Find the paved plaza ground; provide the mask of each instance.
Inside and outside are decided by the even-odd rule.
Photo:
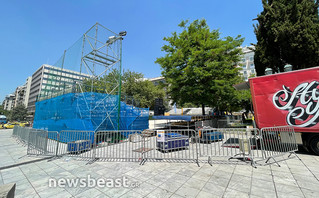
[[[200,163],[200,167],[193,163],[146,162],[143,166],[136,162],[97,162],[87,165],[87,161],[77,161],[70,157],[64,157],[57,159],[45,160],[19,165],[9,168],[3,168],[12,165],[40,159],[40,158],[26,156],[27,151],[27,147],[20,144],[11,136],[13,130],[0,130],[0,184],[16,183],[16,197],[173,197],[250,197],[318,197],[319,191],[319,157],[308,153],[302,152],[297,153],[301,160],[294,158],[280,162],[281,168],[274,164],[254,168],[247,164],[214,164],[211,166],[206,163]],[[49,179],[76,179],[87,178],[88,174],[92,178],[97,180],[105,178],[105,180],[126,178],[129,185],[124,187],[101,187],[97,186],[91,187],[67,187],[49,187]]]

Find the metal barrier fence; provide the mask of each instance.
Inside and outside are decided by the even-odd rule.
[[[266,164],[272,159],[279,165],[276,158],[287,154],[291,155],[298,149],[296,141],[295,133],[292,127],[285,126],[279,127],[264,128],[260,130],[255,128],[213,128],[201,129],[197,131],[188,129],[178,130],[139,131],[99,131],[94,133],[93,131],[71,131],[51,132],[29,128],[14,127],[12,136],[24,144],[28,145],[27,155],[64,156],[64,155],[92,161],[100,160],[107,161],[140,161],[141,165],[148,161],[194,162],[205,161],[212,165],[213,161],[222,159],[224,163],[231,163],[235,159],[249,163],[253,166],[257,164]]]
[[[17,137],[18,132],[17,132],[19,128],[16,124],[13,129],[12,137]]]
[[[143,151],[142,147],[143,143],[143,139],[141,131],[131,130],[125,130],[127,131],[121,130],[123,131],[99,131],[95,133],[95,141],[94,152],[93,150],[95,160],[109,160],[132,161],[140,161],[142,157],[142,153]]]
[[[12,136],[16,138],[18,142],[24,144],[22,145],[27,145],[28,143],[30,130],[31,131],[36,129],[34,129],[26,127],[25,128],[17,126],[15,126],[13,130],[13,132]]]
[[[260,148],[259,139],[259,129],[253,128],[211,128],[209,129],[203,129],[199,130],[198,135],[200,144],[199,149],[200,157],[208,157],[208,163],[212,165],[212,161],[216,159],[218,160],[221,158],[222,160],[226,158],[226,162],[232,159],[237,159],[246,162],[250,162],[255,167],[255,157],[262,157],[262,152]]]
[[[289,154],[288,158],[298,150],[298,145],[296,141],[295,133],[293,127],[287,126],[279,126],[281,127],[276,127],[262,128],[261,131],[260,136],[261,148],[263,156],[263,159],[266,159],[265,163],[268,163],[270,159],[273,159],[275,163],[277,163],[279,167],[280,166],[277,161],[276,158],[282,156],[286,154]]]
[[[74,156],[78,158],[87,159],[93,159],[94,157],[92,150],[94,149],[93,144],[94,146],[94,132],[92,131],[78,131],[72,130],[74,131],[61,131],[59,134],[57,150],[57,156],[67,155],[70,156]]]
[[[58,132],[51,132],[40,130],[33,130],[29,132],[29,138],[28,142],[27,155],[34,155],[41,156],[39,155],[46,156],[55,156],[57,155],[58,147],[59,142],[57,141],[58,137]]]
[[[286,154],[292,154],[298,150],[294,129],[288,126],[265,128],[261,130],[255,128],[223,128],[203,129],[199,130],[198,135],[200,144],[199,149],[200,157],[208,157],[208,163],[212,164],[212,162],[215,158],[224,157],[228,158],[228,161],[232,159],[236,159],[247,162],[250,162],[252,166],[256,166],[257,163],[267,164],[271,158],[279,165],[276,160],[276,157],[282,156]]]
[[[157,161],[162,160],[160,161],[191,162],[196,162],[198,165],[198,142],[197,133],[195,130],[185,129],[183,130],[158,130],[156,136],[144,136],[143,147],[143,153],[142,160],[143,158],[142,165],[146,161],[150,160],[151,161]]]

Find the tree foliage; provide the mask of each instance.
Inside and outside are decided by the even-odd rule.
[[[173,101],[182,106],[186,103],[192,103],[198,106],[202,105],[202,107],[209,105],[224,110],[232,111],[232,102],[236,97],[236,93],[232,85],[238,83],[240,79],[238,69],[235,65],[240,59],[241,50],[238,47],[242,44],[243,40],[240,35],[235,38],[229,36],[225,38],[221,38],[219,30],[210,30],[205,19],[200,20],[196,20],[191,23],[187,21],[183,21],[178,25],[184,30],[180,33],[173,32],[172,36],[163,38],[169,43],[162,47],[162,51],[167,52],[164,57],[157,58],[156,63],[160,64],[162,70],[162,74],[165,78],[168,85],[168,92]]]
[[[123,72],[121,79],[122,82],[121,87],[121,100],[126,102],[130,104],[133,104],[139,107],[148,108],[154,109],[154,104],[155,98],[160,98],[164,99],[165,93],[164,89],[160,86],[156,86],[151,82],[147,80],[144,80],[144,74],[128,70]],[[119,77],[119,74],[115,69],[108,74],[95,80],[90,79],[83,82],[84,88],[85,86],[85,91],[91,91],[101,93],[118,94],[119,85],[118,81]]]
[[[257,39],[254,61],[256,70],[258,76],[263,75],[265,70],[267,67],[271,68],[276,72],[283,72],[285,64],[292,64],[294,70],[317,66],[319,65],[319,30],[318,7],[318,1],[312,0],[262,0],[264,10],[258,15],[257,19],[258,23],[255,27],[255,32]]]
[[[136,100],[138,101],[140,107],[147,107],[151,109],[155,108],[154,107],[154,102],[156,98],[160,98],[164,99],[165,93],[164,89],[160,86],[156,86],[151,82],[148,80],[143,80],[144,76],[142,73],[133,72],[128,70],[128,71],[124,72],[122,79],[122,95],[127,96],[131,96]]]
[[[2,105],[0,105],[0,115],[5,115],[8,119],[10,115],[10,111],[4,110],[4,106]]]
[[[27,116],[28,116],[27,109],[24,105],[18,105],[18,106],[13,108],[10,114],[11,114],[10,119],[11,120],[17,121],[21,121],[26,120]]]

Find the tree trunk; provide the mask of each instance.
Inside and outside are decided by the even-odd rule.
[[[202,104],[202,115],[205,115],[205,106],[206,105]]]

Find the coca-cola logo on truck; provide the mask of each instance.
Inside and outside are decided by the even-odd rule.
[[[283,89],[279,91],[273,95],[273,103],[277,109],[288,111],[286,119],[287,124],[291,126],[300,127],[311,127],[315,125],[319,122],[319,101],[318,103],[319,95],[319,91],[317,88],[319,82],[315,81],[310,82],[312,83],[302,83],[298,85],[295,89],[291,91],[290,88],[283,85]]]

